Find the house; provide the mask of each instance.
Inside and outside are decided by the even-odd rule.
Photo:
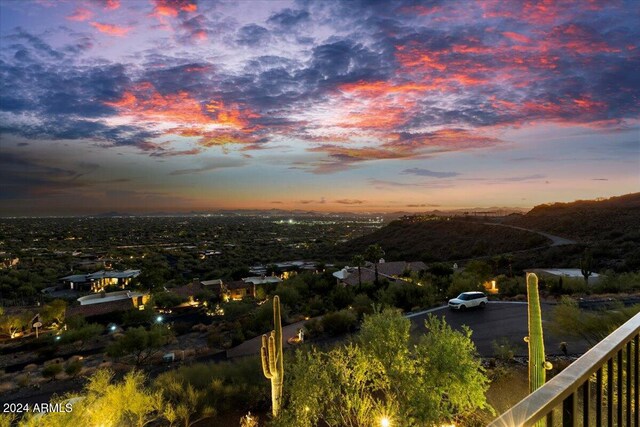
[[[426,264],[420,261],[414,262],[396,261],[398,262],[387,262],[381,260],[377,265],[378,273],[380,280],[385,279],[391,282],[408,282],[402,278],[406,273],[419,272],[426,269]],[[334,272],[333,275],[337,280],[339,284],[355,286],[360,283],[375,282],[375,267],[373,263],[368,263],[360,269],[360,275],[357,267],[346,267],[338,272]]]
[[[63,284],[73,290],[90,290],[94,292],[100,292],[109,286],[116,286],[123,289],[130,283],[133,278],[137,277],[141,274],[141,270],[130,270],[121,271],[106,271],[102,270],[95,273],[70,275],[59,279]]]
[[[557,279],[561,278],[578,279],[584,280],[584,277],[582,273],[581,269],[555,268],[535,268],[525,270],[526,273],[534,273],[540,278],[553,278]],[[593,272],[588,278],[588,284],[591,285],[595,284],[600,281],[601,277],[598,273]]]
[[[0,269],[9,269],[14,267],[18,265],[20,261],[18,257],[15,257],[5,252],[1,252],[0,255]]]
[[[142,310],[150,297],[148,293],[128,291],[118,291],[116,292],[91,294],[77,299],[80,305],[67,308],[66,316],[80,315],[86,317],[96,316],[121,311],[126,311],[136,308]]]
[[[240,300],[246,297],[255,297],[256,293],[256,285],[273,284],[283,281],[276,277],[263,277],[249,277],[241,280],[225,282],[221,279],[202,281],[196,278],[190,283],[180,287],[169,289],[168,291],[187,299],[192,303],[195,301],[195,296],[204,291],[210,291],[218,295],[220,299],[225,301],[234,300]]]
[[[228,301],[229,299],[234,300],[240,300],[246,297],[255,297],[256,293],[256,284],[249,282],[244,280],[227,282],[224,285],[224,294],[223,298]]]
[[[259,276],[243,278],[242,280],[243,282],[255,285],[277,284],[283,282],[281,281],[283,280],[276,276],[266,276],[262,275],[264,276]]]

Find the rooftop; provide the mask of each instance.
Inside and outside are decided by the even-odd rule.
[[[146,295],[146,293],[137,292],[133,291],[116,291],[118,292],[104,293],[99,293],[93,294],[78,298],[77,300],[81,305],[81,306],[85,305],[102,304],[115,301],[124,300],[130,300],[133,298],[140,297]]]

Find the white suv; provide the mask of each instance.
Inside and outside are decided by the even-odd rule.
[[[448,305],[450,309],[465,310],[469,308],[476,307],[484,308],[488,302],[488,300],[485,294],[481,292],[464,292],[457,296],[456,298],[449,300]]]

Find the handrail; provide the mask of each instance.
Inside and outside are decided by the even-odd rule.
[[[638,313],[561,372],[541,387],[526,397],[491,423],[488,427],[499,427],[528,426],[534,425],[571,395],[621,349],[635,336],[640,333],[640,313]]]

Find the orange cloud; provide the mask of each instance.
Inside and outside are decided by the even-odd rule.
[[[433,52],[426,52],[416,47],[399,45],[394,48],[396,48],[396,57],[401,65],[406,68],[413,68],[417,67],[427,71],[433,70],[442,71],[447,70],[447,64],[439,61],[438,54]]]
[[[360,81],[355,83],[349,83],[340,85],[338,89],[344,92],[364,92],[370,95],[382,95],[394,93],[400,93],[419,92],[437,89],[437,86],[418,83],[413,83],[395,84],[385,81],[376,81],[372,82]]]
[[[522,43],[530,43],[531,39],[521,34],[513,32],[503,32],[502,34],[506,37],[517,42]]]
[[[91,22],[92,26],[102,33],[114,36],[120,37],[125,36],[128,32],[132,30],[132,27],[123,27],[115,25],[109,24],[105,24],[97,22]]]
[[[157,18],[166,17],[171,17],[176,18],[181,11],[191,13],[197,11],[197,4],[196,4],[190,0],[152,0],[155,5],[152,15],[156,16]]]
[[[125,92],[118,101],[104,103],[118,109],[121,115],[134,117],[137,121],[146,122],[150,127],[159,122],[170,127],[163,129],[163,133],[190,137],[198,137],[200,145],[205,146],[221,145],[231,143],[255,143],[259,138],[255,133],[260,127],[251,125],[250,119],[261,117],[248,108],[244,108],[237,104],[226,105],[222,100],[211,100],[207,103],[203,103],[194,98],[187,91],[180,91],[176,93],[160,94],[151,83],[145,82],[138,84]]]
[[[418,153],[425,149],[430,149],[435,148],[437,152],[465,150],[469,149],[490,147],[503,143],[500,139],[490,136],[482,135],[473,133],[465,129],[451,128],[447,128],[432,132],[407,136],[397,134],[391,135],[393,139],[383,145],[383,147],[391,147],[405,152],[414,153]]]
[[[72,14],[66,17],[67,20],[75,21],[82,22],[80,21],[85,21],[92,18],[93,16],[93,12],[92,12],[88,9],[80,7],[78,7]]]

